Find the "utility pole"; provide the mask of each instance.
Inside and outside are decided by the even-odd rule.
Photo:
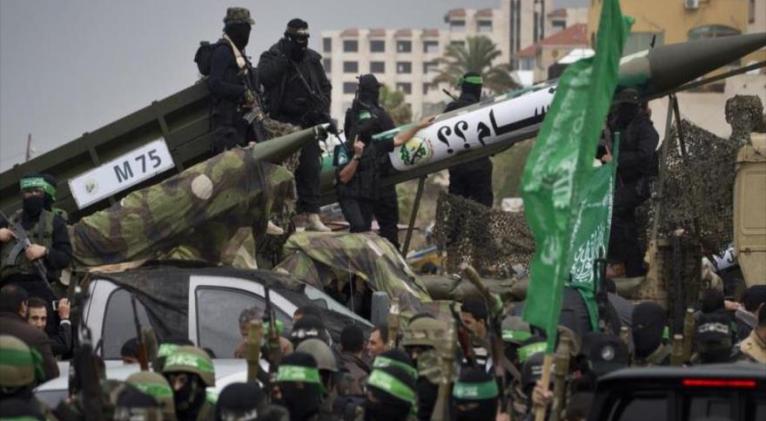
[[[29,133],[28,136],[26,146],[25,162],[29,161],[31,159],[32,155],[32,149],[31,145],[32,139],[31,133]]]

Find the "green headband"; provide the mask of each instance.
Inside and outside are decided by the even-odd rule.
[[[379,370],[373,370],[367,381],[367,385],[375,387],[383,391],[388,393],[397,398],[413,405],[415,404],[416,395],[413,389],[398,379],[383,371],[378,369]]]
[[[546,348],[546,342],[536,342],[538,343],[533,343],[522,347],[518,349],[519,361],[523,363],[533,355],[540,352],[545,352]]]
[[[161,384],[133,383],[131,384],[146,394],[147,394],[157,398],[168,398],[173,396],[173,392],[169,386]]]
[[[461,85],[465,83],[470,84],[478,85],[482,85],[483,81],[481,76],[468,76],[460,79],[459,84]]]
[[[0,349],[0,365],[21,366],[32,366],[34,372],[34,376],[37,381],[42,381],[45,377],[42,361],[43,361],[42,357],[38,351],[34,349],[25,350],[19,349]]]
[[[469,400],[486,400],[496,398],[498,395],[498,390],[497,383],[493,380],[482,383],[464,383],[460,382],[456,383],[453,389],[453,397],[458,399]]]
[[[167,343],[164,343],[160,345],[160,346],[157,353],[158,357],[167,357],[174,353],[177,349],[179,345]]]
[[[531,337],[531,333],[525,331],[511,330],[503,330],[502,335],[502,340],[510,342],[523,342]]]
[[[276,382],[300,382],[313,383],[321,385],[321,381],[318,369],[317,368],[289,365],[281,365],[278,370]]]
[[[398,367],[402,369],[414,379],[418,377],[417,369],[405,363],[387,357],[379,356],[375,358],[373,364],[373,368]]]
[[[23,191],[29,189],[40,189],[50,196],[55,199],[56,192],[56,188],[51,184],[47,182],[44,178],[40,177],[30,177],[28,178],[22,178],[20,181],[20,189]]]
[[[203,372],[214,373],[214,367],[209,360],[195,354],[183,352],[177,352],[167,357],[164,368],[167,369],[177,365],[194,367]]]

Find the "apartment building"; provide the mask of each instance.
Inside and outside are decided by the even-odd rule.
[[[465,43],[466,37],[483,35],[493,40],[501,54],[498,61],[507,63],[516,51],[544,37],[546,26],[550,31],[550,23],[545,18],[545,9],[553,0],[501,0],[499,8],[485,9],[455,9],[447,11],[444,17],[445,27],[425,29],[407,28],[397,29],[375,28],[351,28],[343,30],[322,31],[321,52],[325,69],[333,86],[331,116],[342,121],[346,110],[353,101],[358,75],[372,72],[379,80],[390,88],[403,92],[415,116],[437,112],[449,99],[441,90],[449,85],[434,87],[431,83],[438,72],[437,59],[443,56],[446,46],[455,43]],[[518,26],[512,32],[513,22],[519,22]]]

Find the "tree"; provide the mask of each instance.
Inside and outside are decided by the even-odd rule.
[[[387,110],[396,126],[400,126],[412,122],[412,112],[410,104],[404,101],[404,95],[401,91],[392,90],[385,85],[381,87],[379,95],[379,102],[382,107]]]
[[[493,65],[493,62],[502,54],[488,37],[482,36],[476,37],[468,37],[465,44],[451,44],[447,46],[443,57],[437,60],[441,67],[440,72],[432,82],[436,85],[444,82],[454,85],[466,72],[475,72],[482,75],[484,88],[495,94],[500,94],[520,87],[511,77],[510,73],[512,69],[509,63]]]

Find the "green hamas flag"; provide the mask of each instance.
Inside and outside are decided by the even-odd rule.
[[[561,307],[562,288],[569,275],[573,260],[572,246],[575,220],[583,197],[583,190],[592,172],[596,148],[618,79],[618,66],[624,43],[629,32],[630,22],[623,17],[617,0],[603,0],[595,56],[570,65],[560,79],[555,96],[524,169],[522,188],[527,220],[538,248],[531,264],[529,285],[523,319],[547,332],[547,351],[553,352],[556,339],[555,334]]]
[[[594,263],[608,248],[611,219],[614,180],[618,159],[619,142],[616,138],[613,148],[613,157],[610,163],[585,171],[584,184],[582,189],[572,232],[570,248],[573,258],[568,285],[575,288],[580,294],[586,304],[592,329],[597,331],[598,325],[598,309],[596,301],[596,285],[594,277]]]

